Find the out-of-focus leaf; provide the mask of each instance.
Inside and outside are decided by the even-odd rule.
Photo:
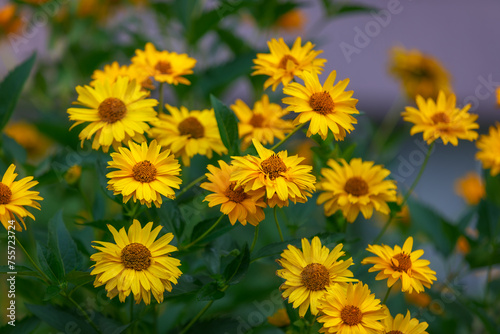
[[[485,240],[485,241],[479,244],[474,245],[466,256],[466,260],[467,260],[471,268],[477,268],[486,267],[490,265],[495,265],[500,263],[500,245],[493,246],[489,241]]]
[[[229,222],[227,217],[223,217],[221,222],[203,239],[204,243],[210,241],[220,236],[233,229],[233,226]],[[201,222],[194,226],[191,236],[191,241],[193,241],[200,237],[204,233],[214,224],[219,217],[215,218],[211,218],[206,220],[201,221]]]
[[[206,301],[217,300],[223,298],[225,294],[223,291],[220,291],[219,286],[217,282],[212,282],[207,284],[201,288],[197,295],[197,300],[202,301]]]
[[[336,1],[334,2],[330,0],[321,0],[326,10],[328,16],[339,16],[343,15],[363,13],[367,13],[371,11],[376,11],[379,9],[373,6],[369,6],[362,4],[354,4],[350,2],[340,2]]]
[[[171,299],[180,298],[182,299],[189,295],[192,295],[198,292],[203,286],[199,280],[192,276],[184,274],[178,279],[178,284],[173,285],[172,291],[165,295],[165,299]]]
[[[224,316],[225,317],[220,317],[212,318],[207,320],[197,321],[189,330],[186,334],[196,334],[200,333],[207,334],[236,334],[243,333],[253,333],[250,326],[244,322],[243,326],[240,321],[236,319]]]
[[[497,235],[500,229],[500,208],[491,202],[487,200],[482,200],[478,205],[478,218],[477,227],[479,234],[480,238],[491,238]]]
[[[218,99],[212,95],[210,97],[212,106],[213,106],[222,142],[229,151],[229,155],[239,155],[239,147],[238,126],[236,117],[234,113],[225,105]]]
[[[128,226],[129,222],[125,220],[97,220],[83,224],[85,226],[89,226],[94,227],[100,229],[104,231],[109,231],[108,227],[107,226],[108,224],[113,226],[114,227],[118,230],[125,226]],[[80,225],[82,224],[77,224]]]
[[[41,321],[36,317],[31,316],[27,316],[19,320],[16,319],[15,326],[10,325],[6,324],[0,328],[0,333],[5,334],[31,333],[40,325]],[[7,319],[10,321],[10,318]]]
[[[74,150],[78,148],[80,144],[80,141],[78,137],[79,132],[76,128],[69,131],[71,124],[69,121],[54,117],[46,116],[50,118],[45,120],[34,123],[39,131],[48,137],[65,147],[69,147]]]
[[[73,284],[77,286],[83,285],[91,282],[94,281],[95,277],[91,275],[90,274],[89,272],[77,271],[71,271],[65,276],[65,280],[69,283]]]
[[[75,243],[65,225],[62,216],[62,210],[59,210],[56,214],[49,222],[49,233],[48,246],[53,256],[55,257],[54,261],[59,267],[59,263],[63,265],[63,276],[67,273],[71,272],[72,270],[79,269],[82,263],[82,259]]]
[[[57,285],[50,285],[49,287],[48,285],[43,298],[43,301],[48,301],[57,296],[58,296],[61,291],[61,287]]]
[[[235,35],[231,30],[223,28],[218,28],[215,30],[222,42],[228,46],[235,55],[239,55],[252,52],[254,58],[255,57],[255,53],[250,46],[246,43],[244,39],[240,37]]]
[[[106,195],[112,200],[117,203],[121,205],[123,204],[123,202],[121,198],[115,195],[113,195],[113,191],[107,189],[107,184],[108,180],[106,176],[106,175],[109,171],[107,169],[107,162],[109,158],[109,156],[105,156],[104,154],[98,157],[97,162],[97,173],[99,181],[101,188]]]
[[[6,155],[9,160],[13,160],[18,163],[23,165],[26,161],[26,150],[15,141],[15,140],[8,136],[4,134],[2,134],[2,145]]]
[[[172,231],[178,241],[182,237],[186,223],[179,208],[178,204],[174,201],[169,201],[163,202],[160,208],[155,208],[157,214],[160,218],[160,223],[166,227],[168,231]]]
[[[15,272],[17,276],[18,275],[29,276],[39,277],[41,275],[35,271],[27,267],[20,265],[15,264],[15,270],[11,270],[8,265],[1,265],[0,268],[0,273],[5,274],[9,272]]]
[[[27,309],[37,317],[54,328],[60,331],[65,332],[69,331],[68,325],[74,324],[72,331],[78,328],[84,333],[92,334],[96,332],[92,327],[84,318],[65,310],[49,305],[40,305],[26,304]]]
[[[500,175],[494,176],[496,177],[491,176],[490,171],[485,169],[484,173],[486,196],[487,199],[498,206],[500,206]]]
[[[37,242],[37,256],[40,268],[47,276],[52,282],[56,282],[59,280],[55,277],[62,277],[63,273],[62,264],[60,263],[52,268],[48,261],[47,257],[50,250],[43,246]]]
[[[250,263],[250,253],[247,245],[246,244],[241,253],[228,264],[225,269],[223,275],[225,279],[227,284],[236,284],[243,278],[247,271]]]

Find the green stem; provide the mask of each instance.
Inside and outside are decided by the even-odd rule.
[[[403,208],[406,203],[420,179],[425,169],[430,156],[434,146],[434,141],[429,147],[424,161],[417,176],[411,185],[404,197],[400,207]],[[373,243],[377,244],[378,242],[384,234],[387,229],[398,212],[392,210],[387,221],[378,235],[375,239]]]
[[[392,288],[392,286],[390,287],[388,287],[388,289],[382,302],[383,305],[384,303],[384,306],[387,300],[389,295]]]
[[[181,190],[179,192],[176,196],[176,198],[179,198],[181,196],[191,188],[197,184],[198,183],[206,179],[208,177],[205,175],[203,175],[194,180]]]
[[[258,237],[259,230],[260,224],[259,224],[255,227],[254,238],[252,244],[251,243],[250,253],[252,252],[256,244]]]
[[[294,134],[303,127],[306,123],[304,123],[299,125],[290,132],[286,137],[276,144],[269,149],[273,151],[275,150],[284,143]]]
[[[86,312],[83,309],[72,297],[65,295],[64,295],[82,314],[86,320],[94,329],[97,333],[102,334],[102,332],[90,318]]]
[[[277,206],[275,206],[274,209],[274,217],[277,228],[280,236],[281,242],[285,241],[284,240],[283,236],[279,223],[277,215]]]
[[[23,246],[17,237],[15,237],[16,243],[16,245],[20,246],[20,247],[28,259],[31,264],[41,276],[45,282],[46,282],[49,286],[51,281],[49,278],[39,267]]]
[[[212,226],[207,230],[199,237],[186,246],[181,248],[180,250],[186,250],[188,249],[197,243],[208,235],[222,220],[222,218],[226,215],[222,214]]]
[[[159,86],[159,113],[161,113],[163,112],[164,102],[163,103],[164,97],[164,84],[162,81]]]

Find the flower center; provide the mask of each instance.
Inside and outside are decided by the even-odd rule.
[[[264,123],[265,118],[263,115],[259,114],[254,114],[251,119],[249,123],[255,128],[261,128],[263,125],[263,121]]]
[[[141,271],[147,269],[151,264],[151,253],[149,249],[145,246],[139,243],[130,243],[122,249],[121,256],[121,260],[125,267],[133,269],[137,271]]]
[[[240,203],[248,197],[246,193],[244,191],[242,187],[240,187],[235,190],[234,189],[236,182],[232,182],[229,186],[224,193],[225,196],[229,198],[229,200],[236,203]]]
[[[362,321],[363,315],[361,311],[358,307],[351,305],[347,305],[342,309],[341,314],[341,318],[344,323],[350,326],[354,326],[358,324]]]
[[[439,112],[435,114],[431,117],[432,120],[435,124],[440,123],[450,123],[450,119],[449,117],[446,113],[442,112]]]
[[[261,163],[261,167],[264,173],[268,176],[270,180],[274,180],[278,177],[283,173],[287,171],[287,168],[282,159],[275,154],[274,154],[262,162]]]
[[[412,264],[412,262],[409,255],[403,252],[393,256],[393,257],[391,261],[393,270],[395,270],[399,272],[403,272],[402,271],[406,272],[411,268]]]
[[[171,74],[172,72],[172,67],[170,63],[171,62],[163,61],[158,61],[154,68],[160,72],[162,74]]]
[[[355,196],[362,196],[367,194],[369,189],[367,184],[366,181],[359,177],[350,177],[352,178],[348,179],[344,187],[344,189],[346,192]]]
[[[147,160],[145,160],[138,163],[136,163],[132,169],[134,179],[139,182],[144,183],[148,183],[154,181],[156,178],[157,171],[155,167],[152,163]]]
[[[98,108],[98,114],[102,121],[109,123],[114,123],[124,118],[127,110],[125,103],[119,99],[114,97],[110,97],[101,102]]]
[[[10,187],[9,187],[4,184],[0,182],[0,204],[7,204],[10,202],[12,194]]]
[[[328,92],[324,91],[322,92],[317,92],[312,94],[310,98],[309,103],[310,107],[316,112],[322,115],[324,115],[328,114],[332,112],[334,108],[334,104],[333,100]]]
[[[317,291],[325,289],[325,287],[329,285],[330,281],[329,279],[330,277],[329,273],[327,269],[324,265],[316,263],[311,263],[306,266],[302,271],[300,275],[301,275],[302,282],[307,289],[313,291]]]
[[[191,138],[198,139],[203,137],[204,135],[204,128],[202,124],[194,117],[188,117],[178,124],[178,129],[181,135],[187,135]]]
[[[397,330],[393,330],[387,333],[388,334],[403,334],[401,331]]]
[[[285,69],[287,68],[287,64],[290,59],[295,65],[296,65],[300,64],[298,62],[293,56],[289,55],[284,55],[280,61],[278,65],[278,68]]]

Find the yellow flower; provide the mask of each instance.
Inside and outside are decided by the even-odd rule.
[[[143,133],[150,129],[148,123],[156,120],[156,113],[153,107],[157,105],[158,101],[154,99],[146,99],[149,93],[140,90],[140,86],[134,81],[129,81],[129,77],[120,77],[113,83],[107,81],[95,83],[95,88],[88,86],[83,87],[79,86],[75,88],[79,94],[78,101],[73,103],[83,106],[85,108],[69,108],[68,112],[70,121],[77,121],[71,128],[84,123],[90,123],[80,132],[79,137],[82,142],[82,147],[85,139],[89,140],[94,135],[92,148],[97,150],[101,147],[106,153],[111,145],[116,149],[124,142],[131,140],[141,142],[146,140]]]
[[[468,205],[475,205],[479,203],[481,199],[485,196],[485,187],[480,176],[474,172],[470,172],[463,177],[457,180],[455,184],[455,190],[457,194],[464,198]]]
[[[13,139],[21,146],[26,149],[27,154],[30,159],[37,159],[43,157],[51,145],[52,141],[39,131],[35,125],[22,121],[17,121],[19,122],[12,123],[7,126],[4,131],[5,134]]]
[[[98,287],[104,285],[107,292],[107,296],[112,299],[118,295],[120,302],[125,302],[126,297],[132,292],[137,305],[142,299],[146,305],[150,304],[152,294],[158,303],[163,302],[165,289],[170,292],[173,284],[177,284],[177,280],[183,273],[177,268],[181,265],[179,260],[169,255],[178,249],[169,244],[173,238],[173,233],[168,233],[154,241],[163,227],[159,226],[152,230],[153,222],[149,222],[143,229],[138,220],[134,220],[127,233],[123,227],[119,232],[111,225],[107,225],[113,235],[115,243],[95,241],[99,246],[91,246],[99,251],[89,258],[96,262],[90,275],[97,275],[93,286]]]
[[[117,78],[122,77],[128,77],[131,81],[135,79],[137,83],[141,84],[142,89],[153,89],[155,88],[152,83],[152,81],[148,73],[140,69],[136,66],[132,65],[128,66],[126,65],[120,66],[118,62],[114,61],[111,65],[105,65],[103,70],[94,70],[92,77],[93,81],[89,85],[95,88],[96,82],[109,80],[110,84],[116,82]]]
[[[410,293],[408,292],[404,293],[405,300],[409,303],[413,304],[421,308],[425,308],[426,307],[431,303],[431,299],[430,295],[424,292],[422,292],[418,293],[414,291]]]
[[[497,104],[499,108],[500,106],[500,86],[499,87],[498,86],[496,90]]]
[[[288,113],[282,109],[280,105],[275,103],[269,103],[269,98],[265,93],[261,99],[254,104],[253,110],[249,108],[246,103],[239,99],[230,107],[235,113],[239,120],[238,126],[240,138],[243,138],[242,149],[248,148],[253,137],[264,145],[274,143],[274,137],[281,140],[285,138],[285,134],[293,129],[292,121],[288,120],[283,120],[282,117]]]
[[[282,308],[276,311],[272,316],[267,316],[268,323],[276,327],[286,327],[290,325],[290,319],[287,313],[286,309]]]
[[[160,207],[162,203],[161,195],[165,196],[172,199],[176,197],[173,188],[179,189],[182,180],[177,177],[180,173],[180,166],[174,156],[168,150],[160,153],[162,147],[157,144],[156,140],[153,140],[148,147],[147,141],[139,145],[129,141],[129,149],[122,147],[119,148],[119,153],[111,153],[112,161],[108,162],[108,168],[115,168],[119,170],[107,173],[108,183],[108,189],[113,191],[115,195],[122,194],[124,204],[132,197],[135,203],[138,198],[141,203],[151,207],[151,203],[154,203],[156,207]]]
[[[272,85],[273,92],[281,82],[286,87],[296,76],[301,77],[304,71],[316,72],[321,74],[323,66],[327,59],[315,58],[323,51],[313,51],[314,44],[307,42],[302,48],[301,43],[301,38],[297,37],[291,50],[280,37],[280,40],[273,39],[267,43],[270,51],[268,54],[259,53],[253,61],[257,66],[252,67],[256,70],[251,75],[266,75],[270,77],[264,82],[264,90]]]
[[[435,272],[429,268],[430,261],[419,258],[424,254],[424,250],[417,250],[412,252],[413,242],[413,237],[408,237],[402,248],[396,245],[394,249],[386,245],[369,245],[367,250],[378,257],[367,257],[360,263],[365,264],[375,264],[369,270],[369,272],[381,271],[376,275],[376,280],[382,280],[387,278],[387,284],[390,288],[398,279],[402,279],[402,292],[423,292],[425,287],[429,288],[436,279]]]
[[[278,276],[286,280],[280,287],[283,292],[283,298],[288,298],[288,302],[293,304],[293,308],[299,308],[299,315],[303,318],[309,308],[314,316],[318,313],[318,308],[319,300],[324,296],[327,288],[341,284],[344,285],[348,282],[355,282],[358,280],[353,278],[353,273],[348,269],[353,263],[352,258],[345,260],[337,260],[346,254],[342,250],[343,244],[338,244],[331,252],[326,246],[322,246],[319,237],[314,237],[311,243],[305,238],[302,239],[302,251],[292,245],[288,245],[288,249],[285,249],[277,261],[284,269],[280,269],[276,273]]]
[[[440,90],[447,94],[451,93],[450,75],[440,62],[435,58],[429,55],[422,53],[417,49],[407,50],[401,47],[394,47],[391,51],[391,61],[390,72],[394,77],[400,81],[407,96],[412,99],[419,95],[425,98],[436,98]]]
[[[264,190],[250,191],[246,193],[242,187],[236,187],[236,182],[229,180],[236,167],[227,164],[223,161],[219,160],[220,169],[208,164],[207,169],[211,172],[205,174],[210,182],[201,183],[200,187],[212,192],[212,194],[207,195],[204,200],[209,202],[209,208],[221,204],[221,212],[228,216],[232,225],[238,220],[242,225],[246,225],[247,222],[255,226],[266,217],[262,209],[267,207],[263,200]]]
[[[158,51],[152,43],[147,43],[144,50],[136,50],[136,56],[132,58],[132,63],[145,71],[157,81],[176,85],[179,83],[189,85],[190,81],[183,77],[185,75],[193,74],[192,67],[193,69],[197,61],[193,58],[191,58],[186,54],[178,54],[174,52],[162,51]]]
[[[305,86],[295,82],[282,89],[284,93],[291,96],[283,98],[282,102],[289,105],[286,109],[300,114],[294,119],[294,124],[302,124],[310,121],[310,125],[308,129],[307,136],[319,133],[322,139],[326,139],[329,130],[333,133],[336,140],[342,140],[346,137],[346,132],[350,133],[354,128],[353,124],[357,124],[357,120],[351,114],[360,114],[356,107],[358,100],[352,98],[353,91],[344,91],[349,82],[348,78],[340,81],[334,85],[336,77],[336,72],[332,71],[322,86],[316,73],[304,72],[302,76]]]
[[[0,219],[4,227],[8,230],[11,225],[9,221],[14,220],[15,231],[22,231],[23,227],[26,231],[26,226],[23,218],[27,216],[35,220],[35,216],[25,209],[25,207],[32,207],[40,210],[40,205],[37,201],[43,200],[43,198],[39,196],[39,192],[30,190],[28,190],[38,184],[38,182],[33,180],[32,176],[24,178],[18,181],[14,181],[18,174],[14,173],[16,166],[12,163],[4,174],[0,183]],[[21,222],[22,226],[18,223]]]
[[[410,311],[407,311],[406,317],[402,314],[398,314],[395,318],[392,317],[389,310],[386,307],[385,310],[387,317],[383,321],[385,333],[392,334],[397,334],[401,333],[408,334],[429,334],[425,331],[428,326],[427,322],[420,323],[417,319],[411,317]]]
[[[68,169],[64,175],[64,178],[69,185],[72,185],[79,181],[81,175],[82,169],[80,165],[74,165],[69,168]]]
[[[315,189],[314,184],[317,179],[311,174],[312,166],[299,164],[304,159],[297,156],[288,156],[287,151],[281,151],[276,154],[272,151],[263,147],[257,140],[253,139],[253,143],[259,155],[258,157],[249,155],[242,157],[233,157],[233,165],[238,168],[233,172],[230,180],[235,181],[237,186],[243,186],[246,193],[251,190],[265,189],[268,204],[271,208],[278,204],[279,207],[288,206],[288,201],[298,202],[303,203],[307,201],[307,197],[311,197]]]
[[[190,160],[194,155],[199,154],[212,158],[212,150],[220,155],[227,153],[227,149],[223,144],[220,135],[214,111],[213,109],[200,111],[196,110],[189,111],[183,106],[179,109],[169,105],[165,105],[170,114],[160,114],[159,121],[155,122],[150,132],[151,136],[157,139],[160,145],[170,148],[176,156],[181,156],[184,166],[190,166]]]
[[[490,172],[491,176],[495,176],[500,173],[500,123],[497,122],[495,126],[490,126],[488,135],[481,135],[477,141],[476,145],[479,150],[476,154],[475,158],[481,161],[484,169],[491,169]]]
[[[337,333],[341,334],[362,333],[371,333],[369,334],[381,333],[384,327],[380,321],[386,317],[384,310],[380,304],[380,300],[375,298],[375,294],[371,294],[369,286],[360,282],[356,284],[349,283],[346,288],[337,284],[327,289],[327,292],[320,303],[319,309],[322,315],[317,319],[319,323],[323,323],[323,327],[318,331],[321,333]]]
[[[340,209],[348,222],[354,222],[360,211],[363,215],[365,219],[371,218],[374,209],[384,214],[388,214],[390,210],[386,202],[393,202],[397,201],[395,180],[384,180],[390,174],[389,170],[385,169],[380,165],[374,165],[374,162],[364,162],[358,158],[354,158],[348,163],[342,159],[340,160],[343,166],[333,159],[328,160],[327,163],[330,168],[322,168],[321,173],[323,178],[318,184],[318,190],[322,191],[317,200],[318,205],[324,204],[325,215],[330,216]]]
[[[470,251],[471,247],[470,244],[465,236],[461,235],[462,236],[459,236],[456,242],[456,249],[461,253],[464,255],[467,255]]]
[[[0,37],[3,35],[7,36],[12,33],[15,33],[20,30],[23,25],[21,19],[16,11],[17,11],[17,6],[14,4],[8,4],[0,8]]]
[[[475,122],[479,116],[475,114],[469,114],[470,103],[461,109],[456,107],[456,98],[454,94],[450,94],[447,98],[443,91],[440,92],[436,102],[429,98],[426,102],[422,96],[417,96],[416,101],[418,108],[412,107],[406,107],[405,111],[401,113],[404,120],[414,124],[410,131],[411,135],[421,132],[423,132],[423,138],[429,145],[438,138],[442,139],[445,145],[449,142],[454,146],[458,146],[458,139],[462,139],[472,141],[478,138],[478,134],[474,130],[479,128],[479,125]]]
[[[302,30],[306,22],[306,18],[302,10],[297,9],[293,9],[280,16],[276,22],[277,26],[291,32],[295,30]]]

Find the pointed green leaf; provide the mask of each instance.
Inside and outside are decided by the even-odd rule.
[[[214,109],[220,135],[223,143],[228,150],[229,155],[239,155],[239,148],[238,125],[237,120],[235,115],[229,108],[213,95],[210,95],[211,102]]]

